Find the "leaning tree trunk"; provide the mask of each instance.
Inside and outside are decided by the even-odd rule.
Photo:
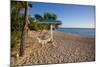
[[[27,32],[28,26],[28,20],[27,22],[28,16],[28,4],[29,3],[25,2],[25,8],[24,19],[22,31],[21,37],[20,50],[20,56],[23,56],[24,55],[24,51],[25,43],[27,34],[28,30]]]

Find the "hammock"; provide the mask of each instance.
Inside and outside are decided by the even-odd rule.
[[[41,31],[43,32],[38,35],[40,36],[37,36],[37,39],[40,44],[47,44],[48,42],[52,42],[52,40],[51,35],[49,31],[43,30],[45,31]]]

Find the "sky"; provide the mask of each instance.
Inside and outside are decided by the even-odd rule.
[[[33,18],[34,16],[34,14],[39,14],[43,16],[45,12],[49,12],[53,13],[57,15],[57,20],[58,20],[62,21],[62,25],[59,27],[74,28],[94,28],[95,26],[95,6],[86,5],[82,5],[68,4],[64,4],[50,3],[36,2],[31,2],[33,7],[31,8],[29,8],[29,16],[30,14]]]

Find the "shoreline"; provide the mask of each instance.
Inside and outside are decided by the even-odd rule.
[[[53,31],[55,32],[67,34],[78,36],[85,37],[90,37],[94,38],[96,36],[94,35],[87,35],[74,33],[68,32],[57,31]]]
[[[84,36],[95,36],[95,28],[59,28],[56,30],[54,31],[60,31],[61,32],[74,34]]]

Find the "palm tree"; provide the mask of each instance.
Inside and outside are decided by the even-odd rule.
[[[24,54],[24,48],[27,32],[28,34],[28,7],[32,7],[32,4],[28,4],[28,2],[24,1],[11,1],[12,5],[11,9],[12,7],[11,11],[11,15],[13,11],[14,12],[13,10],[16,9],[15,16],[16,16],[15,19],[17,22],[18,18],[19,12],[23,7],[24,11],[24,18],[22,28],[21,38],[20,49],[20,54],[18,55],[23,56]],[[14,7],[12,6],[15,5]]]
[[[56,14],[48,12],[44,13],[44,19],[49,19],[56,20],[57,18]]]
[[[23,56],[24,54],[24,48],[26,36],[26,34],[28,31],[27,32],[28,28],[28,20],[27,22],[28,18],[28,3],[26,1],[25,3],[24,10],[25,8],[24,17],[24,21],[22,31],[21,38],[20,51],[20,56]]]
[[[56,20],[57,18],[56,14],[52,14],[51,16],[53,20]]]
[[[44,19],[49,19],[51,16],[52,15],[48,12],[47,12],[45,13],[44,14]]]
[[[24,2],[25,6],[24,7],[25,11],[24,12],[24,19],[22,31],[21,38],[20,51],[20,56],[23,56],[24,54],[24,47],[26,39],[28,32],[28,7],[32,7],[32,4],[28,4],[28,2]]]
[[[34,16],[37,21],[39,21],[43,19],[41,15],[39,14],[35,14]]]

